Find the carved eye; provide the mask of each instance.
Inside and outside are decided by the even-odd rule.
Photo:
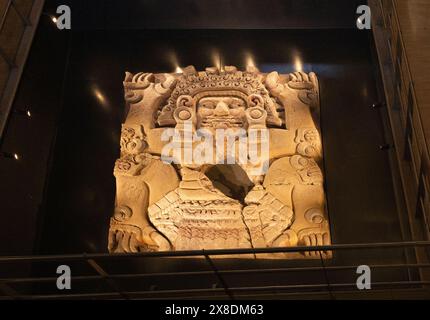
[[[212,101],[206,101],[202,103],[201,106],[201,107],[210,109],[214,109],[215,107],[215,103]]]
[[[236,101],[232,101],[230,105],[230,108],[239,108],[244,107],[244,105],[243,101],[238,100]]]
[[[199,110],[199,111],[202,116],[208,116],[213,114],[213,108],[204,108],[204,107]]]

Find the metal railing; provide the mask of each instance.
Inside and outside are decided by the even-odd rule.
[[[404,294],[409,292],[430,299],[430,281],[419,278],[419,270],[430,270],[430,259],[423,263],[407,263],[391,260],[393,253],[403,253],[406,249],[422,250],[428,257],[430,253],[430,241],[360,244],[340,244],[321,246],[250,249],[238,249],[160,252],[150,252],[135,254],[90,254],[12,257],[0,257],[0,266],[0,299],[168,299],[175,298],[188,299],[193,298],[206,299],[215,298],[230,299],[271,297],[278,298],[312,296],[316,298],[334,299],[352,296],[370,297],[377,292],[379,297],[392,298],[398,297],[405,298]],[[241,255],[305,253],[310,251],[317,253],[316,259],[310,260],[266,259],[237,259]],[[69,265],[72,272],[72,290],[57,290],[57,280],[56,267],[60,265]],[[371,282],[371,290],[359,291],[356,282],[358,265],[368,265],[372,273]],[[10,271],[28,267],[27,277],[5,276],[5,269]],[[378,256],[385,255],[387,261],[381,263],[384,259],[369,258],[369,254],[375,250]],[[355,257],[354,263],[342,263],[347,260],[341,253]],[[148,271],[148,266],[167,269],[165,271]],[[333,258],[323,259],[323,252],[332,252]],[[132,271],[120,272],[125,266],[133,266]],[[35,276],[41,272],[46,276]],[[112,268],[116,272],[107,272]]]

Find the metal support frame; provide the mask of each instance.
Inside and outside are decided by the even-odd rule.
[[[15,10],[17,13],[17,14],[21,20],[23,22],[24,26],[31,26],[31,23],[29,19],[20,12],[15,2],[15,0],[11,0],[11,5]]]
[[[36,284],[56,284],[56,275],[49,277],[27,277],[19,278],[13,277],[0,279],[0,299],[106,299],[154,299],[204,297],[236,299],[248,296],[257,297],[270,295],[274,297],[283,295],[292,296],[299,296],[316,294],[328,296],[334,300],[340,292],[348,292],[352,294],[357,290],[355,283],[345,282],[339,282],[336,277],[337,273],[349,270],[354,274],[357,266],[351,265],[328,265],[322,255],[322,251],[332,251],[334,256],[340,251],[383,249],[430,248],[430,241],[412,241],[406,242],[356,244],[339,244],[324,246],[242,249],[208,250],[161,252],[149,252],[134,254],[95,254],[7,257],[0,257],[0,267],[10,264],[17,265],[23,264],[50,263],[67,264],[73,262],[85,262],[95,271],[95,275],[74,275],[72,279],[75,282],[96,281],[101,284],[108,283],[109,291],[91,293],[75,292],[69,294],[65,292],[57,293],[19,292],[15,286],[19,284],[28,284],[34,288]],[[216,267],[211,255],[221,258],[243,254],[306,252],[304,251],[319,251],[320,266],[300,266],[277,268],[262,268],[221,270]],[[182,257],[202,259],[207,263],[211,270],[199,271],[191,271],[148,273],[110,274],[102,267],[101,262],[105,265],[113,261],[133,262],[160,257],[169,258],[177,258]],[[215,276],[223,287],[215,288],[172,289],[128,291],[120,286],[116,280],[171,278],[177,284],[182,282],[188,283],[189,277],[211,276]],[[257,274],[259,279],[273,273],[293,273],[298,275],[319,272],[323,275],[323,282],[309,283],[280,284],[267,281],[261,286],[229,286],[225,280],[224,275],[239,276],[249,275],[251,281]],[[372,282],[372,290],[377,289],[382,292],[389,294],[406,290],[417,290],[430,298],[429,281],[421,279],[410,279],[406,281],[376,281]],[[373,270],[405,270],[414,269],[421,270],[425,269],[430,270],[430,260],[426,263],[367,264]]]
[[[8,0],[7,4],[5,8],[5,10],[2,16],[2,19],[0,21],[0,31],[2,30],[6,20],[7,16],[8,13],[12,4],[12,1],[14,0]]]
[[[330,286],[330,283],[327,271],[322,254],[322,250],[318,251],[320,259],[321,265],[321,266],[323,270],[324,277],[327,285],[327,289],[331,300],[333,300],[335,299]]]
[[[7,123],[18,86],[29,51],[44,4],[45,0],[33,0],[32,7],[28,16],[24,16],[19,10],[14,0],[8,0],[5,11],[0,20],[0,33],[1,33],[5,25],[8,16],[13,8],[19,17],[24,27],[23,32],[16,36],[20,38],[19,44],[13,58],[7,56],[7,55],[0,47],[0,59],[2,59],[8,64],[9,68],[8,80],[3,88],[0,88],[0,115],[0,143],[1,143],[5,129]]]
[[[11,7],[12,7],[13,0],[8,0],[6,7],[1,19],[0,24],[0,35],[3,30],[8,15]],[[10,59],[1,47],[0,48],[0,57],[7,63],[9,67],[9,72],[10,70],[10,69],[16,66],[14,61]],[[2,94],[0,92],[0,98]]]
[[[426,141],[423,125],[416,96],[415,88],[404,43],[397,10],[396,2],[392,0],[369,0],[369,5],[372,11],[373,25],[372,29],[377,53],[380,64],[380,68],[387,105],[387,112],[395,147],[394,149],[401,182],[399,194],[405,202],[406,219],[401,216],[400,220],[405,222],[401,229],[406,230],[406,239],[430,239],[430,221],[425,217],[430,217],[430,206],[421,210],[425,211],[420,213],[417,206],[423,197],[420,193],[420,169],[423,164],[426,168],[430,166],[429,141]],[[418,263],[424,263],[429,257],[429,253],[424,250],[414,247],[414,255]],[[422,279],[430,280],[430,270],[419,269],[419,273]],[[429,191],[428,181],[423,181],[425,188]],[[400,211],[399,215],[405,215],[404,211]],[[403,84],[399,89],[399,80]]]
[[[225,290],[226,295],[232,300],[234,300],[234,297],[232,293],[229,289],[224,279],[221,275],[213,262],[208,254],[204,254],[204,256],[206,260],[211,267],[214,273],[215,274],[222,285],[224,290]]]
[[[101,277],[107,283],[109,287],[119,294],[123,299],[128,300],[129,300],[129,297],[121,291],[119,287],[115,282],[113,279],[111,279],[108,273],[93,259],[86,259],[86,261]]]

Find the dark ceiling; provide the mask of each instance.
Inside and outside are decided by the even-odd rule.
[[[242,0],[104,0],[47,0],[47,10],[55,11],[56,6],[63,4],[69,5],[72,10],[72,23],[74,29],[192,29],[210,29],[214,28],[237,29],[282,29],[289,28],[293,29],[304,28],[356,28],[356,10],[359,5],[366,4],[367,0]]]

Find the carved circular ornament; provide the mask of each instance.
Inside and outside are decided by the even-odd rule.
[[[119,206],[115,208],[114,217],[116,221],[123,222],[129,220],[133,214],[131,209],[129,207],[125,206]]]
[[[309,164],[309,159],[303,157],[299,155],[296,155],[292,157],[290,161],[293,168],[300,170],[306,168],[310,163]]]
[[[308,222],[316,224],[322,224],[324,221],[324,216],[320,209],[314,208],[307,210],[305,214],[305,217]]]
[[[249,110],[249,114],[251,117],[252,118],[256,120],[262,118],[264,114],[263,115],[263,111],[260,108],[256,107],[253,108]]]
[[[187,120],[191,118],[191,113],[187,110],[181,110],[178,115],[178,118],[182,120]]]
[[[177,108],[174,113],[174,117],[176,121],[186,121],[191,119],[192,118],[192,114],[189,108],[183,106]]]
[[[301,143],[297,146],[297,151],[299,154],[311,157],[315,157],[318,156],[318,151],[312,144],[305,142]]]

